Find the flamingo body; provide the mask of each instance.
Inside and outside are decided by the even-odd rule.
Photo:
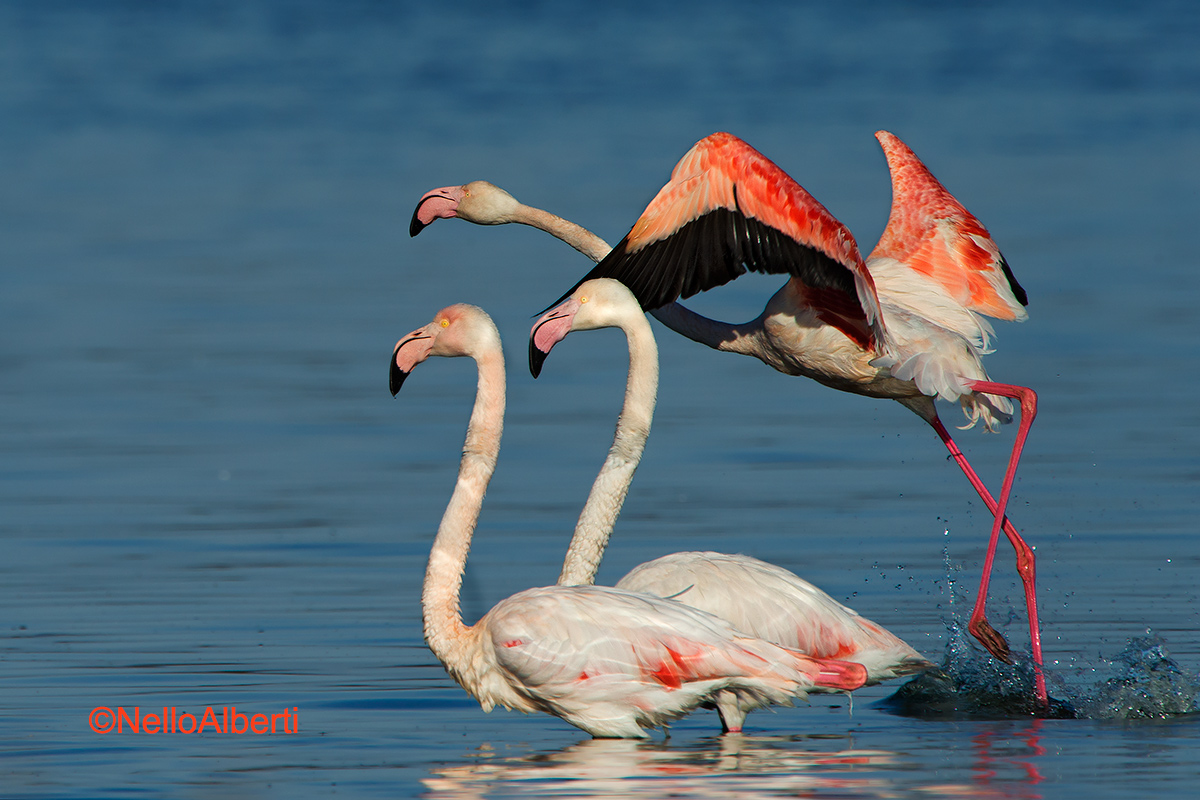
[[[686,552],[665,556],[637,567],[617,584],[617,588],[677,600],[720,617],[741,632],[815,656],[843,659],[864,665],[869,683],[909,674],[932,666],[919,653],[886,630],[839,603],[818,588],[786,570],[747,556],[705,552]],[[530,340],[530,365],[536,378],[549,351],[572,331],[617,327],[625,332],[631,356],[625,396],[612,446],[581,513],[559,580],[560,585],[593,584],[599,564],[648,438],[657,390],[658,364],[654,336],[635,297],[626,286],[607,278],[583,282],[567,299],[535,321]],[[763,698],[723,690],[714,701],[726,730],[741,730],[747,712],[765,705]]]
[[[788,570],[749,556],[710,552],[677,552],[637,566],[616,584],[617,589],[671,598],[721,617],[736,628],[772,642],[816,656],[857,662],[866,668],[868,685],[915,673],[931,666],[929,661],[901,639]]]
[[[812,688],[850,691],[866,682],[866,670],[859,664],[817,658],[739,633],[725,621],[675,601],[602,587],[560,586],[527,590],[499,603],[475,625],[464,625],[459,609],[459,591],[470,542],[498,456],[505,402],[503,355],[497,330],[488,315],[474,306],[458,305],[441,310],[432,322],[397,342],[390,364],[389,381],[394,395],[415,366],[431,356],[470,356],[478,363],[479,385],[460,464],[458,480],[432,547],[424,584],[422,601],[426,641],[452,677],[489,711],[495,706],[553,714],[597,737],[646,737],[645,727],[661,726],[726,691],[744,702],[789,704]]]
[[[745,555],[710,552],[679,552],[646,562],[636,567],[616,584],[615,588],[672,599],[715,615],[748,634],[819,658],[834,658],[862,665],[869,685],[931,669],[932,663],[894,634],[833,599],[828,594],[788,570]],[[741,730],[747,713],[767,705],[762,698],[726,690],[718,694],[714,703],[726,731]]]
[[[750,269],[791,275],[787,286],[773,297],[761,317],[744,328],[738,351],[756,356],[785,373],[809,377],[839,390],[902,401],[927,418],[930,406],[918,398],[936,396],[953,401],[971,393],[967,380],[988,380],[980,362],[991,330],[975,309],[1002,307],[1006,319],[1022,319],[1024,312],[1007,285],[1011,272],[982,224],[961,206],[894,135],[878,133],[893,172],[893,211],[880,245],[865,263],[850,232],[785,172],[752,147],[728,133],[714,133],[693,146],[623,240],[584,278],[611,277],[629,286],[644,308],[651,310],[720,285]],[[1004,412],[992,414],[986,405],[1004,407],[1008,401],[995,398],[978,411],[967,401],[970,420],[1003,418]],[[711,205],[726,212],[706,237],[690,229],[712,219]],[[822,268],[800,268],[791,253],[799,248]],[[853,276],[855,292],[846,291],[848,276]],[[902,260],[916,258],[919,269]]]
[[[598,737],[643,737],[643,728],[660,727],[727,691],[750,703],[787,705],[819,685],[840,690],[856,688],[867,678],[862,666],[817,661],[737,632],[724,621],[683,604],[605,587],[553,587],[526,590],[499,603],[478,623],[471,668],[455,678],[477,698],[486,711],[496,704],[523,711],[541,711],[557,716]]]

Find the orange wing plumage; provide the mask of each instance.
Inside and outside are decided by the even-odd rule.
[[[1018,321],[1026,318],[1027,297],[986,228],[949,193],[906,144],[886,130],[875,133],[887,159],[893,187],[893,202],[885,231],[868,259],[892,258],[940,284],[956,301],[969,310],[1003,320]]]
[[[847,228],[785,172],[748,144],[729,133],[715,133],[698,142],[677,164],[668,183],[659,191],[625,238],[582,280],[600,277],[616,278],[630,288],[645,309],[651,310],[729,282],[749,270],[763,273],[786,274],[823,294],[834,293],[846,298],[839,311],[851,306],[862,323],[869,325],[877,342],[883,341],[877,294],[855,240]]]

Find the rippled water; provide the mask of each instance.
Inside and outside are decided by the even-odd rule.
[[[1191,223],[1200,216],[1200,13],[1189,3],[1020,4],[994,8],[692,3],[690,7],[565,3],[513,12],[480,2],[419,8],[380,3],[0,3],[0,614],[0,784],[6,797],[259,796],[928,796],[1073,797],[1190,796],[1200,764],[1194,697],[1197,678],[1200,457],[1198,274]],[[552,717],[480,712],[423,647],[418,602],[423,561],[452,484],[475,379],[469,362],[431,362],[392,400],[383,363],[396,339],[451,302],[477,302],[497,318],[511,362],[508,430],[465,580],[464,615],[470,620],[513,591],[553,581],[574,519],[610,440],[626,367],[619,333],[571,337],[534,382],[522,368],[529,320],[587,269],[581,256],[532,230],[441,223],[410,241],[406,220],[425,189],[484,177],[617,241],[690,144],[713,130],[732,130],[775,159],[871,246],[886,218],[890,190],[873,131],[897,132],[992,231],[1031,299],[1027,324],[1000,326],[992,377],[1037,388],[1042,403],[1015,491],[1012,517],[1035,546],[1051,689],[1083,718],[1039,720],[880,704],[895,685],[751,717],[746,735],[720,738],[715,714],[700,711],[649,743],[597,742]],[[657,327],[664,368],[654,432],[600,576],[611,582],[639,561],[682,548],[743,551],[793,569],[903,637],[971,686],[966,712],[1013,685],[955,633],[977,579],[989,518],[925,425],[898,405],[849,396],[696,346]],[[98,707],[161,715],[290,714],[294,733],[95,733],[88,717]],[[698,311],[729,320],[755,317],[779,279],[747,278],[696,301]],[[999,559],[990,616],[1020,652],[1028,648],[1010,555]],[[1013,431],[961,433],[959,440],[985,478],[998,483]]]

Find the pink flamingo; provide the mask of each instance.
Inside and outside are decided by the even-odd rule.
[[[586,586],[534,588],[504,599],[474,625],[466,626],[460,616],[459,593],[470,541],[499,452],[505,403],[505,377],[500,337],[489,316],[475,306],[457,305],[441,310],[430,323],[397,342],[390,365],[390,384],[393,396],[414,367],[430,356],[473,357],[478,367],[478,386],[455,488],[434,541],[425,578],[422,601],[426,641],[452,677],[489,712],[496,704],[525,712],[540,711],[559,717],[596,737],[646,738],[644,727],[660,727],[727,690],[760,703],[788,704],[814,687],[847,691],[860,687],[867,677],[862,665],[813,657],[741,634],[716,617],[674,601],[609,588]]]
[[[813,656],[851,660],[866,667],[868,685],[917,672],[933,666],[911,646],[788,570],[751,557],[710,552],[679,552],[639,565],[615,585],[618,589],[675,599],[722,618],[743,632]],[[629,352],[629,367],[625,397],[610,450],[577,523],[558,585],[589,585],[594,583],[599,564],[645,447],[656,401],[659,368],[655,337],[635,297],[624,285],[609,278],[586,281],[564,303],[544,314],[533,326],[530,339],[530,365],[536,378],[551,349],[572,331],[617,327],[625,333]],[[741,730],[746,714],[760,705],[729,690],[719,694],[715,702],[724,730]]]
[[[897,136],[877,132],[892,174],[893,204],[887,227],[871,257],[865,263],[850,232],[781,169],[732,134],[716,133],[692,147],[616,251],[589,231],[552,214],[519,203],[506,192],[483,181],[428,191],[415,210],[409,232],[414,235],[435,219],[456,216],[478,224],[523,223],[549,232],[601,263],[583,279],[608,276],[630,285],[645,309],[671,329],[714,349],[754,356],[785,374],[808,376],[835,389],[898,400],[932,426],[994,517],[980,588],[968,627],[995,657],[1010,662],[1008,644],[986,619],[987,590],[1000,529],[1013,544],[1026,597],[1037,693],[1044,705],[1046,696],[1036,602],[1034,554],[1004,514],[1021,451],[1036,412],[1036,394],[1029,388],[990,382],[981,364],[993,330],[983,315],[1022,321],[1026,297],[983,225],[956,201]],[[981,420],[989,431],[1011,418],[1009,396],[1020,399],[1023,414],[997,503],[939,419],[933,397],[959,401],[972,425]],[[755,321],[733,325],[705,318],[674,302],[742,275],[747,269],[791,275]]]

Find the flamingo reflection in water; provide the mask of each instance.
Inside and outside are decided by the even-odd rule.
[[[705,738],[686,744],[624,740],[589,739],[554,752],[538,752],[503,758],[487,744],[469,754],[462,763],[437,769],[421,781],[430,800],[473,800],[501,796],[640,798],[659,800],[664,797],[749,800],[756,798],[827,796],[872,798],[907,795],[915,788],[924,796],[951,798],[1041,798],[1039,786],[1044,780],[1036,762],[1047,752],[1040,742],[1043,721],[1035,718],[1015,729],[1010,722],[989,723],[967,741],[957,739],[946,747],[933,746],[927,741],[911,752],[852,747],[846,738],[736,734]]]
[[[888,768],[896,762],[893,754],[885,751],[849,749],[841,750],[804,749],[805,741],[790,737],[767,737],[731,734],[702,740],[695,748],[621,740],[586,740],[557,752],[532,754],[514,758],[497,758],[487,745],[478,750],[474,762],[439,769],[423,780],[429,798],[440,800],[473,800],[496,796],[498,791],[519,796],[559,797],[650,798],[677,797],[745,800],[759,797],[804,796],[834,792],[843,797],[879,797],[892,791],[890,779],[858,775],[865,768]]]

